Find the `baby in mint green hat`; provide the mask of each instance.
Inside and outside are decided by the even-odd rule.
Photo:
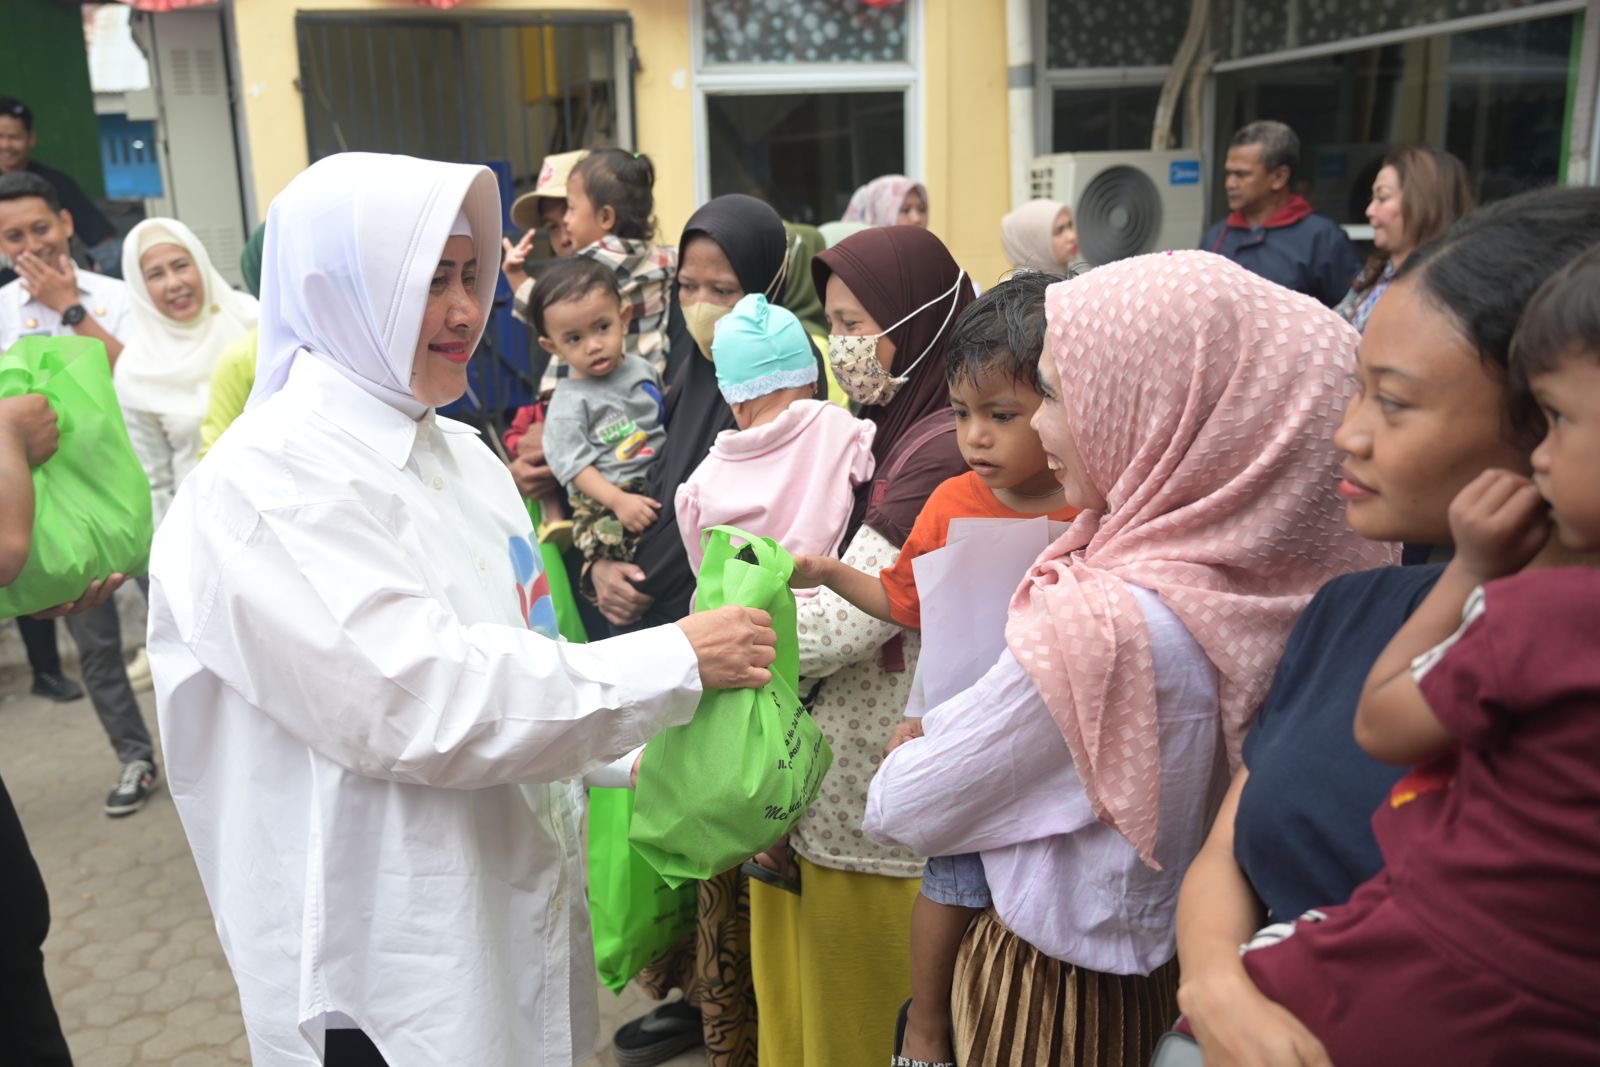
[[[818,364],[816,349],[803,325],[791,312],[768,303],[764,295],[746,295],[716,325],[711,349],[720,390],[733,411],[738,429],[719,433],[706,459],[676,492],[676,515],[690,561],[697,574],[701,560],[701,530],[729,523],[754,534],[773,538],[794,554],[832,555],[838,552],[858,486],[871,479],[874,467],[871,449],[876,427],[828,401],[816,399]]]

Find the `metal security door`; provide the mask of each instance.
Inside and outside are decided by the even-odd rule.
[[[499,177],[504,210],[517,194],[532,187],[544,156],[599,144],[634,144],[631,21],[626,15],[518,14],[410,15],[301,13],[295,18],[310,160],[345,151],[375,151],[489,165]],[[493,421],[529,399],[527,331],[510,316],[510,294],[502,280],[483,345],[469,369],[471,391],[465,403]],[[508,235],[514,235],[508,214],[501,223]]]

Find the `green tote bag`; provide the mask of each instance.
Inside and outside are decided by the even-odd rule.
[[[798,697],[798,648],[795,598],[788,585],[794,559],[775,542],[724,525],[704,531],[705,552],[697,586],[696,611],[705,611],[731,604],[763,609],[771,614],[778,641],[772,681],[760,689],[707,691],[690,723],[662,731],[646,745],[640,766],[631,836],[634,846],[671,886],[707,878],[742,863],[784,835],[815,798],[833,757],[826,740]]]
[[[114,573],[145,574],[153,531],[150,485],[130,444],[103,343],[95,339],[78,337],[24,337],[0,355],[0,399],[38,392],[46,397],[59,418],[60,442],[56,454],[33,471],[35,515],[30,555],[17,581],[0,590],[0,618],[33,613],[76,599],[92,581]]]

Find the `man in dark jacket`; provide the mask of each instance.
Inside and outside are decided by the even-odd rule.
[[[26,104],[16,98],[0,96],[0,175],[26,171],[45,179],[55,189],[62,208],[71,213],[75,234],[89,250],[97,272],[108,266],[120,275],[120,233],[70,175],[30,158],[36,139],[33,114]],[[10,267],[0,268],[0,286],[17,277]]]
[[[1291,191],[1290,184],[1299,160],[1299,140],[1293,130],[1278,121],[1255,121],[1242,128],[1233,136],[1225,162],[1225,184],[1230,214],[1206,232],[1200,248],[1225,256],[1261,276],[1334,307],[1346,294],[1362,263],[1342,228],[1328,218],[1314,214],[1307,200]]]

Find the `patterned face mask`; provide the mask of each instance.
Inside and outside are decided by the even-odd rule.
[[[959,299],[959,291],[966,278],[962,269],[952,287],[913,311],[880,333],[871,335],[829,335],[828,358],[840,386],[853,401],[864,406],[880,406],[889,403],[909,379],[911,373],[938,343],[955,312]],[[877,355],[877,344],[879,339],[947,297],[950,301],[950,308],[941,326],[927,346],[899,376],[893,376],[884,368]]]

